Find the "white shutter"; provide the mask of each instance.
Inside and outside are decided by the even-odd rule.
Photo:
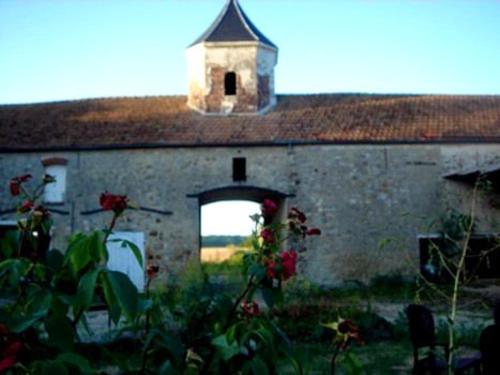
[[[66,187],[66,173],[67,169],[66,165],[50,165],[45,168],[45,173],[54,177],[56,181],[45,185],[44,190],[44,201],[47,203],[63,203],[65,195]]]
[[[113,232],[109,237],[107,248],[109,253],[108,267],[110,270],[119,271],[127,274],[132,282],[140,292],[144,290],[145,282],[145,273],[143,268],[145,256],[144,249],[144,232]],[[110,242],[115,239],[127,240],[135,244],[139,249],[141,253],[143,264],[139,265],[135,256],[128,246],[122,247],[122,242]]]

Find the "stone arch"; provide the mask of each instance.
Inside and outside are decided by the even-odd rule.
[[[272,199],[279,203],[283,203],[284,199],[291,196],[291,195],[279,191],[261,187],[251,186],[229,186],[225,187],[221,187],[204,191],[197,194],[190,195],[190,197],[197,197],[199,200],[200,206],[203,205],[219,201],[238,200],[246,200],[260,203],[265,199]]]
[[[294,195],[271,189],[261,187],[244,185],[246,186],[228,186],[211,189],[195,194],[189,194],[188,198],[198,198],[198,219],[200,220],[198,224],[199,231],[198,236],[199,245],[201,245],[201,206],[208,204],[222,201],[243,200],[250,201],[258,203],[262,203],[266,199],[271,199],[277,203],[279,207],[279,209],[274,219],[277,220],[282,220],[283,216],[286,211],[286,199],[290,197],[294,197]]]

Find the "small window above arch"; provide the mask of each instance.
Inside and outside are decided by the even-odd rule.
[[[232,96],[236,95],[237,88],[236,87],[236,76],[235,72],[227,72],[225,75],[224,85],[225,89],[225,95],[228,96]]]

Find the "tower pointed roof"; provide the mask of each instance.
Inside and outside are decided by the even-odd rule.
[[[239,4],[237,0],[228,0],[224,8],[213,23],[204,34],[203,34],[190,46],[205,42],[226,42],[249,41],[256,41],[277,49],[277,46],[261,33],[244,12]]]

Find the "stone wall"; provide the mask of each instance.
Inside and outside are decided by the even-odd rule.
[[[471,188],[442,177],[473,159],[479,164],[499,162],[500,147],[496,145],[467,145],[457,146],[435,145],[395,145],[391,146],[359,145],[310,146],[233,148],[174,148],[147,150],[129,150],[46,153],[0,154],[0,209],[4,210],[13,207],[7,184],[10,177],[24,173],[43,174],[42,157],[59,156],[68,159],[67,196],[65,204],[55,208],[70,213],[66,215],[53,214],[56,222],[54,241],[56,247],[63,249],[68,234],[76,230],[89,230],[103,227],[110,217],[110,212],[82,216],[82,212],[99,208],[98,195],[104,191],[128,195],[137,205],[172,212],[170,216],[152,212],[129,211],[116,230],[145,232],[147,256],[162,266],[162,279],[175,274],[191,259],[199,259],[199,203],[195,195],[208,190],[230,186],[255,186],[293,195],[283,203],[288,207],[297,205],[310,215],[311,224],[322,229],[322,236],[309,239],[309,250],[301,255],[303,260],[300,272],[314,282],[329,285],[352,279],[366,281],[377,275],[393,272],[414,273],[418,266],[418,235],[428,233],[430,223],[441,215],[449,204],[462,203],[466,208],[467,202],[463,199]],[[490,207],[483,199],[478,206],[482,232],[500,232],[498,222],[500,211]],[[236,157],[245,157],[247,161],[247,182],[234,183],[232,179],[232,160]],[[16,217],[11,214],[2,214],[0,220],[11,220]]]

